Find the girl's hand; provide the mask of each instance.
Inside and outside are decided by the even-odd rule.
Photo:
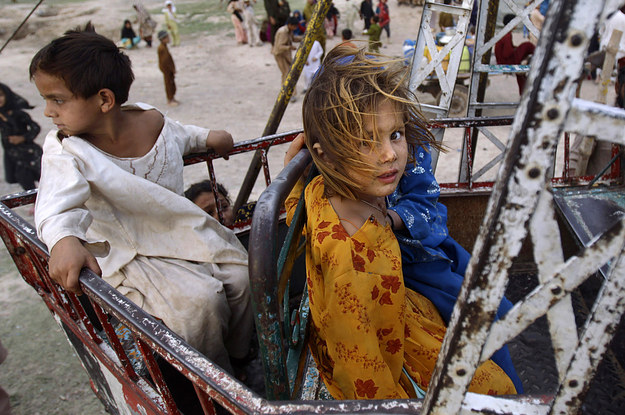
[[[49,267],[49,273],[52,279],[68,291],[78,294],[82,294],[79,282],[79,277],[81,269],[85,267],[90,269],[97,274],[101,276],[102,272],[94,256],[86,249],[77,237],[69,236],[62,239],[55,244],[50,252]]]
[[[16,135],[7,136],[10,143],[16,145],[25,142],[25,137],[23,136]]]
[[[295,156],[301,149],[305,147],[305,137],[304,133],[299,133],[296,137],[291,143],[285,154],[284,163],[285,168],[288,164]]]
[[[207,147],[213,150],[222,157],[226,160],[228,159],[227,153],[233,148],[233,139],[231,134],[224,130],[211,130],[207,137],[206,143]]]

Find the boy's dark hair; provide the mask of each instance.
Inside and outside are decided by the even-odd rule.
[[[298,26],[299,22],[299,21],[296,17],[292,16],[290,16],[287,20],[287,25],[291,25]]]
[[[378,23],[379,21],[379,17],[377,15],[373,15],[372,18],[372,19],[374,23]]]
[[[344,40],[348,40],[352,39],[353,35],[351,30],[348,28],[346,28],[342,30],[342,36]]]
[[[117,105],[127,102],[131,84],[134,80],[130,59],[109,39],[96,33],[92,23],[88,22],[83,29],[77,28],[66,32],[63,36],[53,40],[46,46],[37,52],[30,64],[29,73],[31,81],[38,71],[63,79],[68,89],[77,97],[86,99],[96,94],[102,89],[109,89],[114,93]]]
[[[199,182],[192,185],[184,192],[185,197],[193,202],[201,193],[213,193],[212,181],[208,180],[203,181]],[[229,201],[230,199],[227,191],[221,183],[217,182],[216,184],[217,190],[220,193]]]
[[[506,14],[503,19],[503,22],[504,26],[506,25],[516,17],[514,14]]]

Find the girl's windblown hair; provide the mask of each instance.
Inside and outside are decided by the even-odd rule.
[[[363,146],[375,147],[379,137],[371,137],[364,127],[365,117],[376,115],[380,104],[389,99],[404,121],[408,146],[409,163],[414,161],[412,157],[417,147],[427,144],[440,150],[441,148],[427,128],[426,123],[415,97],[408,87],[409,72],[400,59],[389,59],[379,55],[348,47],[339,47],[331,50],[325,58],[313,80],[303,102],[303,121],[307,147],[311,150],[314,161],[324,178],[326,189],[348,198],[355,199],[352,189],[357,187],[350,173],[371,171],[372,167],[363,162],[361,157]],[[319,144],[325,156],[321,157],[312,149],[315,143]]]

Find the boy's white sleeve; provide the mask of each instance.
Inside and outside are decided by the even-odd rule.
[[[210,133],[210,129],[205,128],[192,125],[186,125],[174,120],[168,119],[166,121],[163,133],[167,137],[174,137],[179,144],[181,153],[185,155],[192,153],[203,152],[207,151],[208,148],[206,144],[208,135]]]
[[[38,237],[47,245],[49,250],[61,239],[68,236],[74,236],[87,242],[86,232],[93,219],[84,204],[90,198],[90,188],[89,184],[81,172],[78,160],[70,154],[63,151],[63,147],[54,130],[47,135],[43,147],[42,170],[35,210],[35,220]]]

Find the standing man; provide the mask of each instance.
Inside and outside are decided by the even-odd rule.
[[[365,20],[364,21],[364,31],[367,32],[370,26],[371,22],[371,18],[374,14],[372,6],[371,0],[363,0],[360,7],[360,18]]]
[[[297,48],[293,45],[294,38],[293,31],[297,28],[298,22],[297,18],[293,17],[289,17],[287,20],[287,24],[279,28],[275,34],[275,40],[272,47],[272,53],[274,56],[282,75],[281,80],[283,85],[292,64],[292,51]],[[296,92],[294,88],[291,100],[295,102]]]

